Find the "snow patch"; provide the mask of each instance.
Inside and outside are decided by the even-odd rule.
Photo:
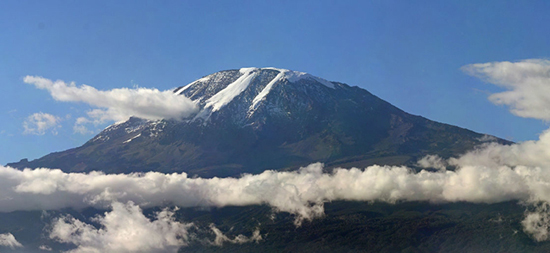
[[[242,68],[238,71],[242,74],[247,74],[253,71],[258,70],[258,68],[254,67],[250,67],[248,68]]]
[[[124,143],[128,143],[132,141],[132,140],[137,138],[141,136],[141,133],[139,133],[139,134],[123,142]]]
[[[247,89],[260,72],[260,70],[273,70],[279,72],[253,99],[248,106],[248,116],[252,115],[258,108],[277,83],[286,80],[290,83],[295,83],[304,79],[313,82],[313,85],[323,85],[330,88],[335,89],[335,85],[330,81],[314,76],[307,73],[271,67],[261,68],[249,67],[251,68],[243,68],[239,69],[240,76],[234,81],[218,92],[208,98],[207,94],[192,100],[197,105],[203,104],[202,108],[191,121],[195,121],[199,119],[203,120],[206,125],[213,113],[220,110]],[[178,90],[176,94],[180,94],[194,84],[200,82],[204,82],[209,80],[215,83],[219,81],[211,79],[217,79],[218,74],[226,72],[219,72],[208,76],[204,77]],[[235,74],[232,71],[231,75]]]
[[[253,102],[249,109],[249,110],[253,111],[256,110],[257,106],[258,105],[260,101],[264,100],[265,98],[272,88],[274,84],[281,80],[285,75],[285,71],[278,70],[281,72],[278,75],[270,81],[264,88],[253,100]]]
[[[150,134],[149,137],[157,137],[163,130],[166,125],[166,122],[162,120],[158,120],[160,121],[151,122],[149,125],[150,130]]]
[[[121,120],[123,121],[118,121],[112,124],[104,129],[105,130],[109,128],[110,128],[114,127],[113,128],[117,126],[127,122],[129,120]]]
[[[207,100],[206,103],[205,108],[212,108],[212,113],[219,110],[230,102],[247,88],[250,83],[256,76],[258,72],[256,72],[257,68],[243,68],[239,70],[243,75],[235,81],[219,92]]]
[[[290,82],[294,83],[300,80],[305,79],[313,80],[326,86],[327,87],[334,89],[335,88],[333,83],[327,80],[314,76],[304,72],[292,71],[288,71],[285,75],[286,79]]]
[[[335,88],[334,84],[331,82],[325,79],[318,77],[312,75],[304,72],[294,71],[286,69],[282,69],[271,67],[267,67],[265,68],[261,68],[264,69],[275,70],[280,72],[284,72],[286,80],[293,83],[303,79],[307,79],[316,81],[330,88]]]
[[[136,125],[125,128],[125,132],[128,134],[141,130],[143,127],[143,125],[134,126]]]
[[[93,139],[92,142],[105,142],[109,140],[110,138],[109,136],[105,135],[99,135]]]

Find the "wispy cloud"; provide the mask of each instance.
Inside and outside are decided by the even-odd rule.
[[[52,251],[52,248],[49,246],[45,245],[41,245],[40,247],[39,245],[39,249],[43,251]]]
[[[215,237],[214,241],[210,242],[212,245],[219,246],[223,246],[224,243],[241,244],[253,242],[257,243],[263,239],[261,235],[260,234],[260,230],[256,229],[250,237],[247,237],[243,235],[239,235],[232,239],[230,238],[226,235],[219,229],[213,224],[211,224],[210,227],[211,231],[215,234],[216,237]]]
[[[489,96],[489,100],[496,104],[509,106],[512,113],[518,116],[546,120],[550,120],[550,110],[548,110],[550,102],[550,61],[542,59],[531,59],[515,62],[497,62],[470,64],[462,67],[463,71],[468,74],[480,78],[485,81],[506,89],[506,91],[493,94]]]
[[[73,127],[73,131],[74,133],[78,133],[84,135],[88,134],[92,134],[93,132],[92,130],[88,129],[87,124],[92,123],[88,118],[82,117],[78,117],[80,118],[77,118],[75,123]]]
[[[53,135],[57,134],[57,129],[61,127],[59,123],[61,120],[61,118],[47,113],[39,112],[40,113],[35,113],[29,116],[23,123],[24,130],[24,134],[44,135],[49,129]]]
[[[91,86],[85,85],[77,86],[74,82],[66,83],[60,80],[54,81],[46,78],[34,76],[25,76],[24,83],[32,84],[37,88],[47,90],[54,99],[58,101],[69,102],[82,102],[96,108],[88,112],[88,116],[93,123],[102,123],[112,121],[122,121],[127,119],[132,116],[141,118],[154,120],[163,119],[181,119],[189,116],[197,110],[196,106],[192,101],[185,97],[180,95],[176,95],[171,91],[160,91],[156,89],[138,88],[121,88],[104,91],[98,90]],[[84,121],[77,122],[75,131],[83,133],[88,132],[83,127]]]

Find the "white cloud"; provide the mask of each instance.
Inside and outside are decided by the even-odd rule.
[[[11,233],[7,233],[3,234],[0,234],[0,246],[7,247],[11,248],[12,249],[23,247],[21,243],[19,243]]]
[[[78,118],[77,118],[75,123],[73,127],[73,131],[74,133],[78,133],[83,135],[95,133],[93,131],[89,130],[86,126],[86,124],[92,123],[90,120],[84,117],[80,117]]]
[[[132,116],[151,120],[166,119],[181,119],[189,116],[197,110],[196,105],[190,100],[183,96],[174,94],[172,91],[160,91],[156,89],[138,88],[131,89],[125,88],[114,89],[105,91],[98,90],[93,87],[86,85],[76,86],[74,82],[66,83],[60,80],[54,81],[42,77],[32,76],[26,76],[23,82],[31,84],[40,89],[48,90],[51,96],[57,101],[72,102],[82,102],[97,108],[88,112],[88,116],[96,123],[101,123],[109,121],[123,121]],[[75,131],[81,131],[81,129]]]
[[[482,137],[478,138],[477,139],[482,142],[496,142],[498,139],[494,136],[489,135],[485,134]]]
[[[240,234],[231,239],[211,223],[210,230],[215,236],[215,240],[203,239],[195,231],[197,227],[192,223],[184,223],[174,220],[175,210],[165,209],[155,214],[154,220],[147,218],[142,212],[141,208],[132,202],[125,204],[118,202],[113,202],[111,206],[112,210],[94,218],[93,221],[99,224],[99,228],[81,221],[70,216],[65,216],[54,220],[49,237],[60,242],[74,244],[76,248],[67,252],[73,253],[96,252],[177,252],[180,247],[186,246],[192,241],[196,241],[222,247],[224,243],[242,244],[263,240],[257,228],[249,238]]]
[[[47,130],[51,130],[52,134],[57,134],[57,129],[61,127],[59,124],[62,118],[46,113],[41,112],[39,113],[35,113],[29,116],[23,123],[24,131],[23,133],[25,134],[44,135]]]
[[[526,216],[522,223],[525,232],[529,234],[537,241],[544,241],[549,239],[550,219],[550,206],[548,202],[542,202],[537,204],[534,211],[526,213]]]
[[[61,242],[74,244],[78,248],[68,251],[72,253],[95,252],[177,252],[178,248],[187,245],[189,240],[188,233],[188,229],[194,225],[190,224],[181,223],[175,220],[173,211],[166,209],[156,214],[155,220],[148,219],[142,212],[140,207],[130,202],[126,204],[115,202],[112,205],[112,211],[106,213],[102,216],[94,217],[94,221],[100,224],[100,229],[69,216],[65,216],[54,221],[50,237]]]
[[[52,251],[52,248],[46,245],[41,245],[40,247],[39,245],[39,249],[45,251]]]
[[[422,172],[416,173],[405,167],[371,166],[365,169],[337,169],[332,173],[323,173],[323,164],[313,164],[294,172],[266,171],[257,175],[245,175],[240,178],[188,178],[185,173],[164,174],[156,172],[129,174],[106,175],[102,173],[94,172],[88,174],[78,173],[67,173],[52,169],[18,170],[7,167],[0,167],[0,211],[56,209],[67,207],[80,208],[88,206],[106,208],[114,201],[126,202],[131,201],[143,207],[160,206],[170,203],[182,207],[206,207],[241,206],[261,204],[270,205],[276,210],[295,214],[297,225],[304,219],[311,219],[324,216],[323,202],[336,200],[381,201],[393,203],[397,201],[422,201],[441,202],[466,201],[476,203],[493,203],[512,200],[537,200],[550,201],[550,174],[548,169],[521,167],[512,168],[504,166],[497,168],[478,166],[465,166],[455,171]]]
[[[428,155],[417,161],[417,166],[421,167],[422,168],[432,168],[442,170],[446,170],[447,162],[440,157],[436,155]]]
[[[469,74],[480,78],[488,82],[499,86],[507,90],[506,91],[490,95],[489,100],[496,104],[509,106],[512,113],[521,117],[533,118],[545,120],[550,120],[550,80],[550,61],[541,59],[530,59],[517,62],[498,62],[471,64],[462,67],[462,70]]]
[[[231,239],[227,236],[213,224],[211,224],[210,227],[211,231],[215,234],[215,237],[214,241],[210,243],[217,246],[223,246],[224,243],[242,244],[246,243],[255,242],[257,243],[262,240],[262,236],[260,234],[260,230],[256,229],[253,233],[251,237],[247,237],[243,235],[239,235],[232,239]]]
[[[495,143],[486,144],[457,158],[450,159],[449,161],[452,165],[463,166],[485,166],[489,167],[512,166],[512,167],[519,166],[537,167],[550,168],[550,129],[548,129],[539,136],[539,140],[533,141],[528,141],[512,145],[502,145]]]
[[[446,162],[459,168],[476,167],[484,167],[499,170],[509,168],[521,177],[529,180],[522,182],[522,188],[528,188],[529,196],[528,202],[535,203],[536,207],[534,211],[526,213],[525,219],[522,223],[525,232],[531,235],[536,241],[549,240],[550,218],[549,199],[547,194],[550,189],[550,182],[548,176],[550,169],[550,128],[541,134],[538,140],[509,145],[502,145],[495,143],[488,143],[459,157],[450,159]],[[473,64],[464,66],[462,70],[469,74],[506,89],[506,91],[490,95],[489,100],[496,104],[509,106],[512,113],[522,117],[550,120],[550,69],[550,61],[542,59],[530,59],[517,62],[497,62]],[[517,185],[518,181],[510,180],[509,185]]]
[[[362,169],[335,169],[333,173],[323,173],[323,164],[313,164],[293,172],[266,171],[256,175],[244,175],[239,178],[190,178],[184,173],[165,174],[156,172],[108,175],[99,172],[83,173],[65,173],[60,170],[44,169],[32,169],[19,170],[0,166],[0,211],[58,209],[67,207],[80,208],[90,206],[98,208],[107,208],[114,202],[132,202],[142,207],[164,206],[168,204],[183,207],[215,207],[266,204],[278,211],[294,214],[297,226],[303,221],[324,216],[323,203],[331,201],[341,200],[362,201],[382,201],[392,203],[399,201],[456,202],[463,201],[475,203],[494,203],[515,200],[525,203],[550,202],[550,166],[530,166],[520,165],[510,166],[494,163],[490,166],[461,164],[457,162],[458,169],[454,171],[441,170],[434,172],[425,171],[415,172],[407,167],[373,166]],[[87,231],[92,228],[73,220],[69,221],[65,219],[63,224],[73,224],[69,228]],[[231,239],[218,236],[214,243],[231,242],[239,242],[239,238]],[[526,232],[533,233],[527,226],[534,216],[526,216]],[[126,208],[128,215],[137,213],[130,211]],[[66,238],[59,234],[58,238]],[[491,148],[497,146],[485,146]]]
[[[533,212],[526,213],[525,219],[522,223],[525,232],[533,236],[536,241],[549,240],[550,224],[550,199],[548,194],[550,190],[550,128],[539,135],[539,140],[526,142],[510,145],[504,145],[493,143],[484,145],[457,158],[452,158],[448,160],[449,164],[462,168],[469,167],[484,167],[496,170],[502,170],[502,168],[510,168],[520,176],[528,180],[522,182],[521,188],[527,188],[529,193],[529,198],[524,201],[531,203],[535,203],[537,206]],[[511,186],[516,186],[520,182],[512,180],[507,183]]]

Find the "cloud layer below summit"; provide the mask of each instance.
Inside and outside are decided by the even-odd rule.
[[[77,173],[67,173],[52,169],[18,170],[7,167],[0,167],[0,211],[58,209],[67,207],[80,208],[90,206],[101,208],[113,208],[113,215],[123,211],[132,217],[141,215],[135,207],[145,207],[174,205],[182,207],[214,207],[256,205],[265,204],[271,206],[274,210],[295,214],[298,226],[304,219],[321,218],[324,214],[323,203],[338,200],[398,202],[404,201],[455,202],[492,203],[513,200],[536,204],[541,202],[550,204],[550,171],[549,167],[515,166],[499,165],[495,167],[485,166],[461,165],[458,159],[452,161],[460,166],[456,171],[423,171],[416,173],[405,167],[373,166],[363,169],[337,169],[332,173],[323,173],[323,164],[313,164],[294,172],[266,171],[257,175],[245,175],[240,178],[188,178],[186,174],[165,174],[154,172],[142,174],[127,174],[109,175],[95,172],[87,174]],[[546,240],[545,227],[539,227],[547,210],[538,208],[538,212],[529,214],[523,224],[526,231],[533,235],[536,240]],[[83,223],[72,218],[56,222],[59,229],[80,229],[82,233],[92,233],[91,228]],[[177,227],[185,225],[168,219],[164,220]],[[112,203],[132,203],[129,207],[123,208]],[[97,238],[110,238],[106,235],[102,234]],[[54,238],[64,238],[61,233]],[[105,219],[111,217],[106,214]]]

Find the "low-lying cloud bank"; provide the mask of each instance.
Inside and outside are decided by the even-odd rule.
[[[172,90],[160,91],[158,89],[136,88],[132,89],[126,88],[122,88],[103,91],[87,85],[76,86],[75,82],[67,83],[61,80],[53,81],[44,77],[34,76],[27,76],[22,80],[26,83],[34,85],[37,88],[47,90],[56,101],[69,102],[82,102],[96,108],[87,112],[89,118],[79,117],[74,128],[75,132],[84,133],[90,132],[85,126],[85,124],[93,123],[97,124],[112,121],[118,122],[126,120],[132,116],[151,120],[166,119],[181,119],[189,116],[198,110],[197,106],[189,99],[180,95],[176,95]]]
[[[185,173],[163,174],[157,172],[109,175],[98,172],[87,173],[65,173],[60,170],[43,168],[19,170],[8,167],[0,167],[0,211],[57,209],[69,207],[80,208],[91,206],[98,208],[109,208],[113,202],[131,203],[143,207],[173,205],[184,207],[214,207],[255,205],[266,204],[279,211],[295,214],[298,226],[304,219],[318,218],[324,215],[323,203],[330,201],[341,200],[366,201],[382,201],[392,203],[403,201],[453,202],[464,201],[475,203],[495,203],[505,201],[516,200],[528,203],[550,202],[550,169],[543,167],[511,166],[501,165],[494,167],[465,165],[460,167],[455,171],[441,170],[433,172],[425,170],[417,172],[405,167],[371,166],[364,169],[337,169],[332,173],[323,173],[323,164],[315,163],[294,172],[284,172],[268,171],[255,175],[244,175],[239,178],[189,178]]]
[[[407,167],[373,166],[363,169],[337,169],[332,173],[323,173],[323,164],[315,163],[294,172],[267,171],[256,175],[244,175],[239,178],[190,178],[184,173],[165,174],[157,172],[126,174],[82,173],[66,173],[56,169],[32,169],[19,170],[8,167],[0,167],[0,211],[7,212],[17,210],[49,210],[69,207],[80,208],[91,206],[99,208],[108,208],[113,201],[126,202],[131,201],[143,207],[159,206],[173,204],[182,207],[213,207],[254,205],[267,204],[280,211],[296,214],[299,220],[323,216],[323,202],[339,200],[380,201],[393,203],[399,201],[418,201],[445,202],[466,201],[476,203],[493,203],[512,200],[533,201],[550,201],[550,174],[547,169],[518,166],[514,168],[505,166],[494,168],[479,166],[465,166],[455,171],[430,172],[425,170],[417,173]]]

